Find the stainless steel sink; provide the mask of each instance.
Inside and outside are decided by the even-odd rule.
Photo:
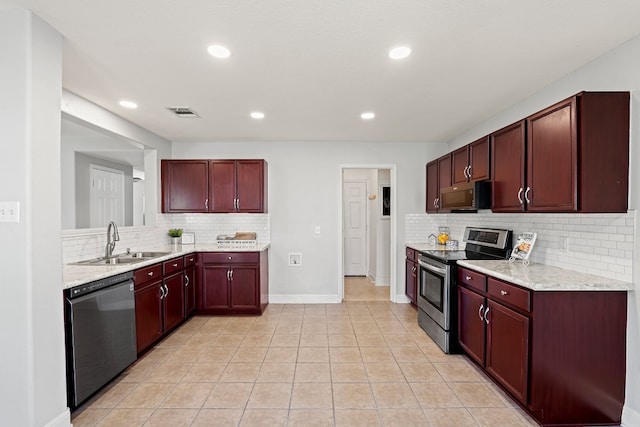
[[[134,258],[154,258],[163,256],[168,255],[171,253],[169,252],[133,252],[128,255]]]
[[[72,263],[72,265],[98,266],[103,265],[108,265],[131,264],[136,263],[170,254],[170,252],[134,252],[132,253],[121,254],[109,257],[101,257]]]

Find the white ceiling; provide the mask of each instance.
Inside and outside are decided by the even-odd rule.
[[[634,0],[151,0],[0,0],[0,9],[13,5],[32,10],[64,35],[64,88],[173,141],[446,141],[640,33],[640,1]],[[404,61],[393,61],[386,56],[389,48],[402,44],[410,45],[414,53]],[[200,115],[201,119],[179,119],[164,109],[171,106],[188,106]],[[232,50],[229,60],[214,59],[205,52],[209,44],[224,44]],[[134,99],[140,107],[132,111],[118,106],[119,99]],[[374,111],[378,117],[367,123],[358,117],[362,111]],[[264,111],[266,118],[260,122],[248,118],[252,110]]]

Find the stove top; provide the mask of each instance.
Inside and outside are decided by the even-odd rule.
[[[465,230],[464,240],[467,244],[464,250],[424,250],[420,251],[421,254],[440,262],[454,265],[457,260],[492,260],[507,259],[509,255],[511,247],[512,234],[511,230],[492,229],[473,227],[466,227]]]

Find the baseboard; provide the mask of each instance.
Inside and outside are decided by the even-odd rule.
[[[621,423],[622,426],[629,426],[627,427],[636,426],[640,426],[640,412],[636,411],[637,410],[630,408],[627,404],[623,408]]]
[[[396,295],[396,303],[411,303],[411,300],[404,294],[400,294],[402,295]]]
[[[45,427],[72,427],[69,408],[65,408],[65,410],[55,418],[47,423]]]
[[[390,277],[386,276],[388,277],[381,277],[377,279],[379,280],[374,281],[375,286],[390,286]]]
[[[342,303],[338,299],[338,295],[307,295],[303,294],[295,295],[277,295],[269,294],[269,302],[276,304],[323,304]]]

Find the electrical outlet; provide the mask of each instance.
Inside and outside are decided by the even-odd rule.
[[[320,226],[318,225],[316,226],[315,227],[315,233],[316,235],[320,235],[321,233]]]
[[[20,206],[19,202],[0,202],[0,222],[9,222],[20,223]]]
[[[289,253],[289,266],[297,266],[295,267],[301,266],[302,262],[302,254],[300,253]]]

